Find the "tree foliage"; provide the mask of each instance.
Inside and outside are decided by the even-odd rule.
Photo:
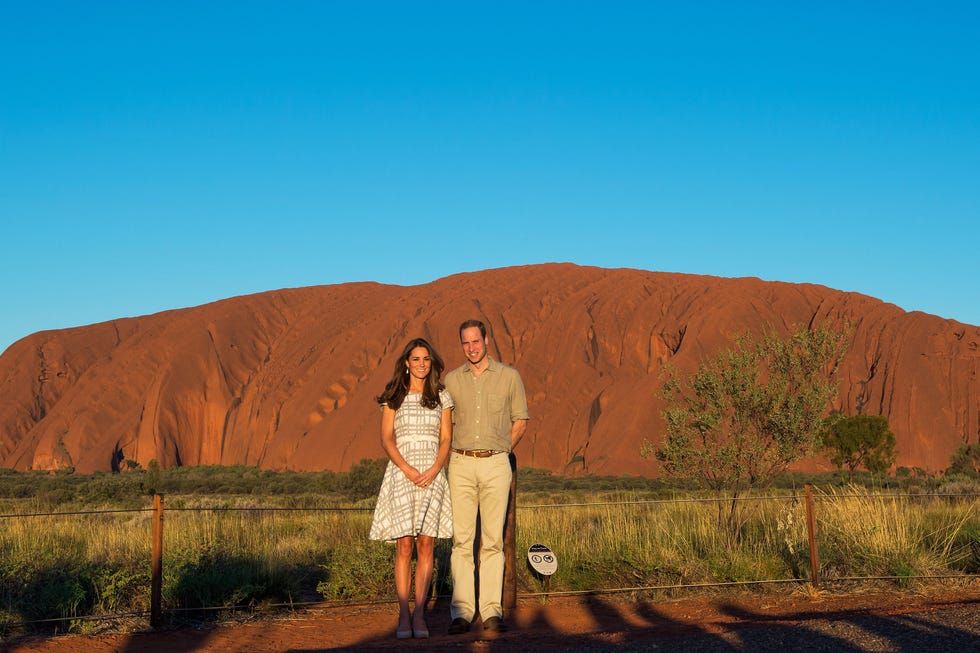
[[[660,448],[654,452],[667,475],[689,478],[720,495],[729,494],[733,500],[725,520],[736,531],[742,523],[736,499],[750,489],[767,485],[793,462],[815,451],[825,427],[823,417],[837,391],[836,373],[847,346],[850,331],[821,326],[811,329],[802,326],[786,338],[771,334],[760,339],[742,335],[731,348],[702,363],[690,379],[680,379],[676,369],[668,367],[668,376],[663,386],[665,435]]]
[[[853,478],[853,472],[861,466],[873,473],[885,473],[896,460],[896,439],[889,426],[887,418],[880,415],[855,415],[836,419],[829,425],[823,437],[824,448],[830,453],[831,462],[841,469],[847,468],[849,478]]]
[[[950,459],[950,466],[946,471],[946,475],[959,474],[974,478],[980,478],[980,442],[973,444],[962,444],[955,450]]]

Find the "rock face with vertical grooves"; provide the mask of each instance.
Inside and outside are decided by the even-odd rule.
[[[462,319],[481,318],[492,327],[491,355],[516,367],[524,378],[532,417],[526,438],[517,451],[520,464],[565,473],[656,475],[656,465],[638,455],[643,439],[659,441],[663,428],[657,394],[663,364],[668,361],[687,373],[742,332],[788,331],[798,324],[853,322],[853,342],[842,370],[838,410],[886,415],[897,437],[898,465],[944,470],[955,447],[980,439],[980,328],[900,308],[866,296],[811,285],[557,264],[546,264],[459,274],[413,288],[359,283],[271,291],[158,314],[30,335],[0,355],[0,466],[22,470],[72,467],[81,472],[116,469],[157,460],[161,465],[244,464],[270,469],[343,470],[360,459],[381,457],[378,410],[373,398],[381,391],[405,342],[416,335],[430,339],[451,368],[463,363],[456,330]],[[816,458],[805,465],[812,469],[828,469],[826,462]]]

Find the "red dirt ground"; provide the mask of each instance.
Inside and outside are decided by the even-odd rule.
[[[503,634],[484,634],[478,623],[464,636],[445,635],[449,620],[448,607],[440,603],[431,610],[428,621],[432,636],[426,640],[395,640],[395,610],[393,605],[311,609],[285,617],[242,623],[231,623],[205,628],[114,634],[24,638],[8,642],[1,650],[11,653],[135,653],[247,651],[257,653],[277,651],[303,652],[322,651],[519,651],[523,653],[578,650],[604,650],[612,645],[632,643],[651,646],[700,635],[719,635],[757,623],[793,628],[808,621],[827,620],[853,621],[858,617],[890,618],[896,615],[925,615],[946,610],[975,611],[980,603],[980,587],[974,584],[954,589],[935,589],[922,593],[892,591],[844,595],[793,593],[769,594],[729,593],[721,596],[642,601],[607,596],[537,599],[523,599],[507,617],[512,629]]]

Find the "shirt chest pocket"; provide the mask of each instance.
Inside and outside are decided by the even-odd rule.
[[[506,409],[507,399],[506,395],[495,394],[489,394],[487,402],[489,412],[491,417],[495,418],[506,417],[510,416],[504,414]]]

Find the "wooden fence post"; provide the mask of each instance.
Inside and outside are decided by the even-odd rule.
[[[154,503],[152,538],[151,569],[150,626],[155,629],[163,625],[161,620],[162,614],[161,606],[162,598],[162,560],[163,538],[163,499],[162,495],[155,493],[153,497]]]
[[[502,604],[503,609],[513,609],[517,606],[516,589],[516,490],[517,466],[515,455],[511,451],[509,458],[512,471],[512,478],[504,529],[504,556],[505,554]]]
[[[806,510],[807,528],[810,558],[811,576],[811,583],[815,588],[819,587],[819,564],[816,537],[816,530],[814,504],[814,499],[811,484],[805,484],[806,502]]]

